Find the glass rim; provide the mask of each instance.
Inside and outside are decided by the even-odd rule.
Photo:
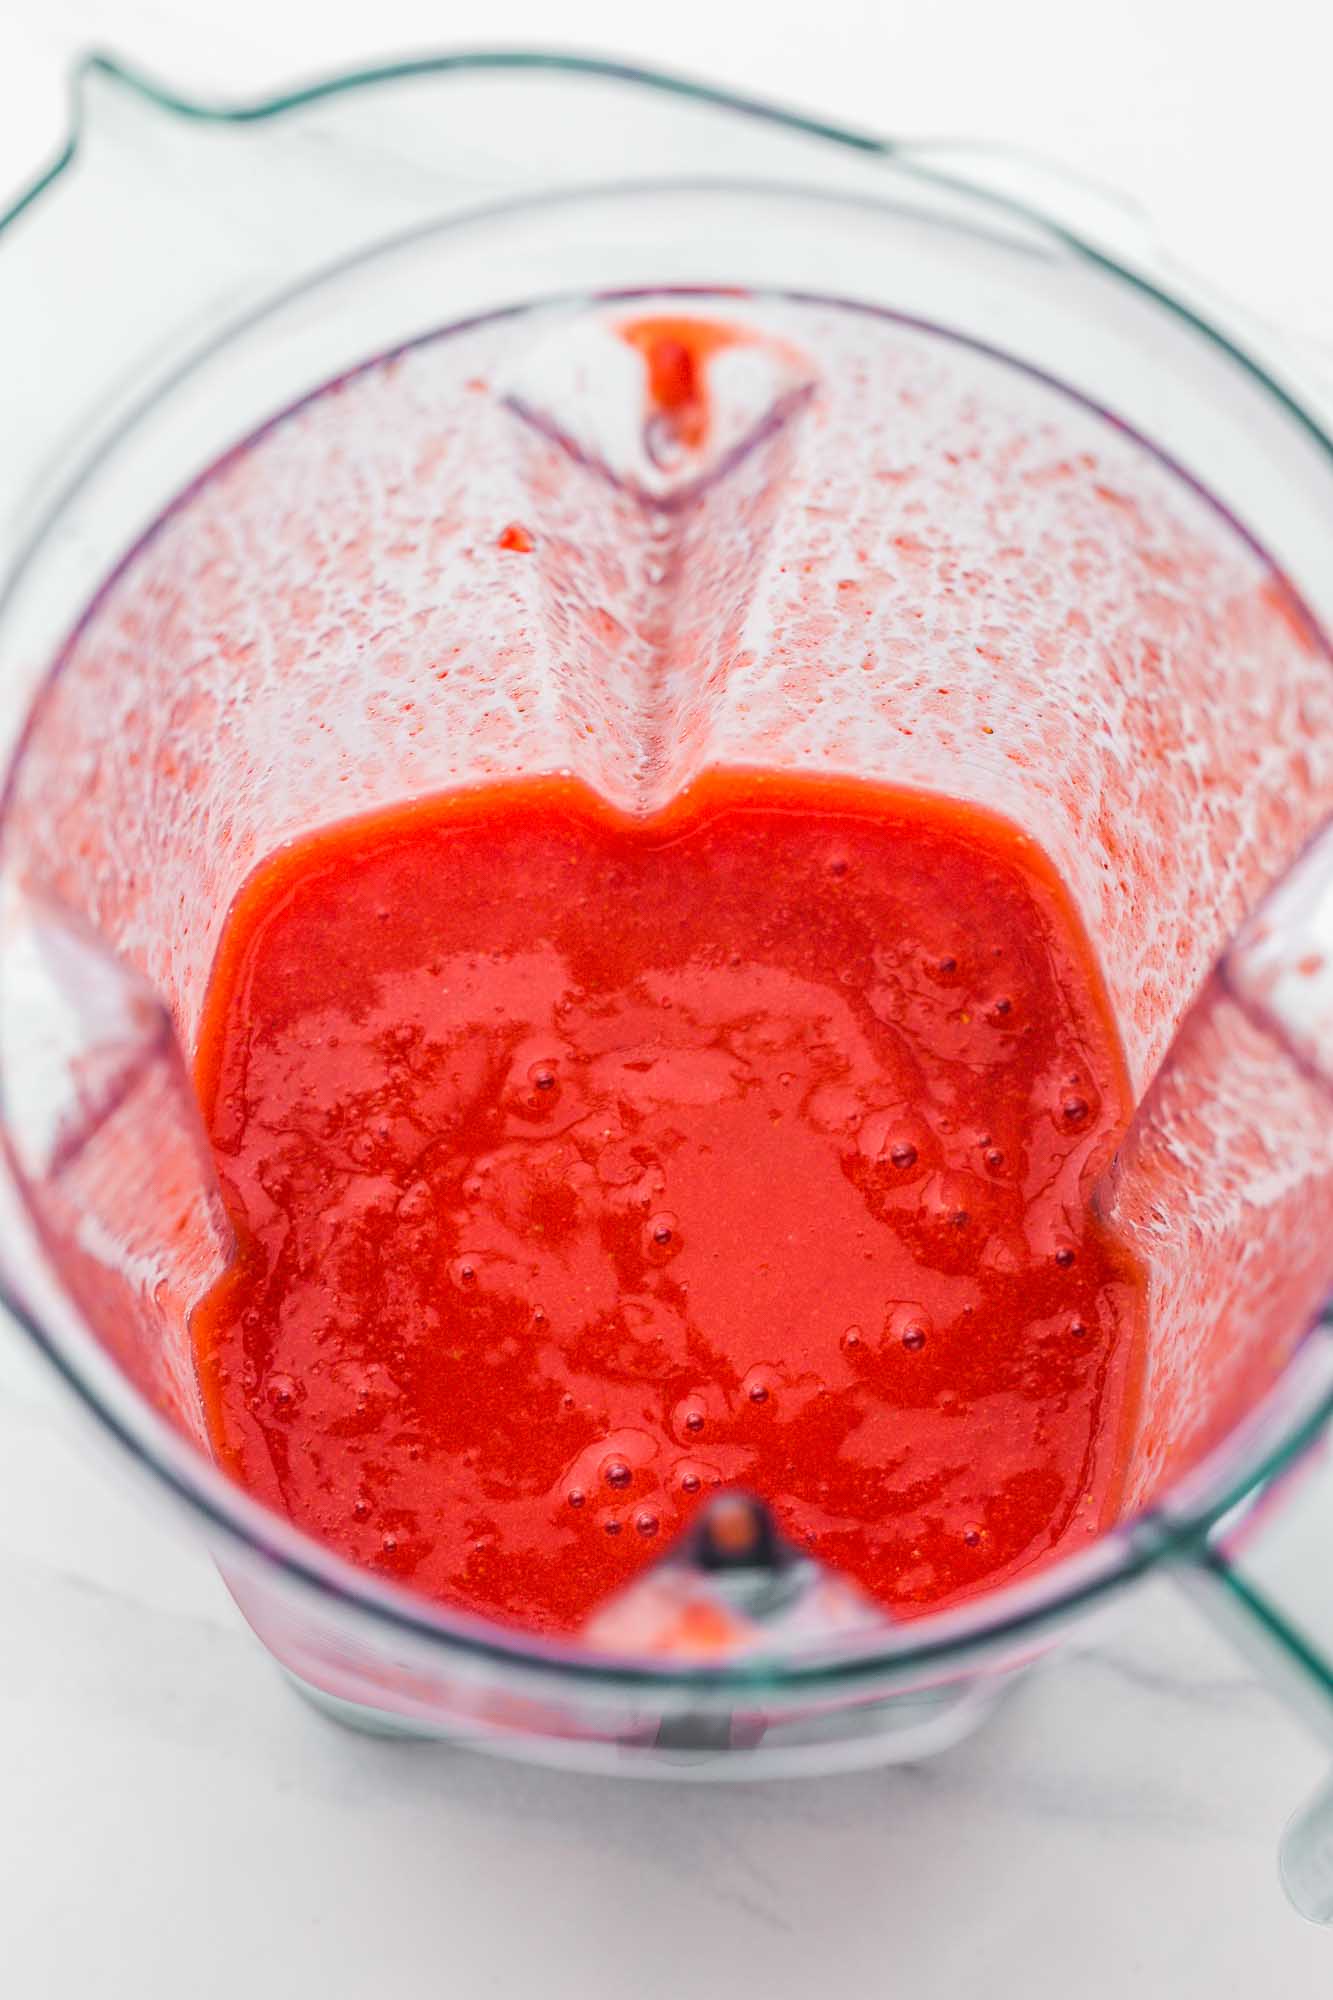
[[[853,1687],[959,1661],[965,1655],[1032,1638],[1171,1559],[1194,1558],[1217,1520],[1298,1457],[1333,1414],[1333,1369],[1321,1367],[1312,1386],[1297,1379],[1329,1318],[1317,1319],[1262,1401],[1155,1504],[1108,1529],[1089,1548],[951,1610],[931,1613],[839,1649],[837,1658],[763,1657],[718,1668],[596,1653],[438,1606],[351,1564],[245,1494],[125,1382],[132,1414],[114,1409],[74,1350],[0,1275],[0,1299],[103,1429],[193,1514],[261,1564],[346,1610],[367,1613],[379,1625],[495,1668],[506,1666],[595,1686],[696,1696],[711,1691],[734,1698]],[[904,142],[839,124],[681,75],[610,59],[553,51],[506,49],[444,53],[337,72],[290,89],[225,105],[185,97],[103,52],[88,53],[72,67],[68,136],[50,163],[0,214],[0,237],[68,174],[79,153],[85,129],[82,84],[89,75],[101,76],[184,121],[243,126],[281,117],[324,99],[404,81],[491,72],[569,74],[689,100],[882,160],[939,192],[969,197],[1038,231],[1182,323],[1240,369],[1301,428],[1333,467],[1333,441],[1310,409],[1209,316],[1041,208],[928,163],[928,142]],[[7,1129],[0,1148],[42,1257],[48,1249]],[[8,599],[72,495],[64,494],[4,580],[0,603]],[[7,781],[23,751],[23,731],[14,745]]]

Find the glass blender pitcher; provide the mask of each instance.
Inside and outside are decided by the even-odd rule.
[[[612,63],[510,53],[409,63],[229,109],[181,100],[99,56],[82,65],[70,144],[2,226],[13,409],[6,412],[0,1041],[5,1299],[125,1459],[205,1537],[248,1620],[302,1689],[344,1720],[596,1769],[713,1777],[823,1770],[917,1755],[957,1739],[1034,1656],[1158,1564],[1257,1640],[1326,1737],[1333,1733],[1328,1592],[1290,1610],[1259,1579],[1258,1500],[1318,1436],[1333,1405],[1333,1348],[1322,1317],[1333,1264],[1333,668],[1332,445],[1268,343],[1166,268],[1134,218],[1009,156],[888,142]],[[209,1458],[186,1325],[231,1242],[186,1066],[223,917],[251,868],[283,843],[332,820],[488,778],[569,771],[630,810],[664,804],[710,762],[845,773],[952,795],[1020,822],[1068,882],[1101,959],[1138,1105],[1097,1201],[1145,1265],[1151,1310],[1120,1522],[1078,1554],[959,1608],[895,1625],[761,1535],[730,1565],[691,1541],[576,1642],[552,1643],[436,1606],[344,1562],[229,1483]],[[1308,1912],[1333,1913],[1332,1810],[1317,1802],[1288,1836],[1287,1877]],[[656,1610],[697,1596],[729,1607],[735,1643],[704,1661],[659,1643]],[[700,359],[681,396],[664,395],[626,328],[646,319],[688,323]]]

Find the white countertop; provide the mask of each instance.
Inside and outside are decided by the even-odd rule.
[[[658,1996],[904,1995],[910,2000],[1304,1999],[1332,1990],[1333,1939],[1290,1913],[1275,1879],[1282,1822],[1321,1779],[1321,1753],[1167,1583],[1149,1585],[1078,1651],[1034,1676],[978,1737],[927,1765],[823,1781],[707,1789],[562,1777],[458,1752],[344,1735],[291,1695],[245,1628],[205,1557],[129,1498],[21,1336],[0,1324],[0,1993],[15,2000],[297,2000]],[[969,131],[1027,141],[1148,196],[1178,248],[1277,321],[1316,338],[1333,335],[1333,259],[1302,250],[1327,238],[1327,86],[1333,37],[1308,0],[1272,0],[1265,8],[1164,0],[1093,12],[1040,1],[741,7],[732,0],[674,0],[663,9],[567,0],[557,15],[535,1],[477,10],[386,0],[371,10],[225,0],[19,0],[0,18],[0,190],[21,180],[59,135],[61,67],[77,47],[101,42],[183,82],[241,89],[377,52],[451,42],[543,41],[651,55],[891,129]]]

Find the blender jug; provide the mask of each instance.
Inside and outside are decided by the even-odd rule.
[[[1229,310],[1225,329],[1126,215],[1015,160],[879,141],[610,64],[510,55],[415,63],[227,111],[174,98],[98,57],[84,67],[76,137],[0,239],[25,385],[5,497],[14,552],[1,604],[7,772],[0,837],[4,1277],[10,1305],[126,1456],[204,1532],[245,1614],[291,1675],[342,1718],[612,1770],[751,1776],[912,1756],[955,1738],[1072,1621],[1161,1562],[1222,1613],[1239,1608],[1330,1735],[1333,1675],[1307,1625],[1263,1594],[1239,1548],[1244,1506],[1297,1457],[1333,1407],[1333,1356],[1320,1317],[1333,1269],[1333,846],[1333,667],[1324,633],[1333,454],[1317,417]],[[1095,1199],[1144,1264],[1150,1304],[1118,1521],[1083,1551],[957,1609],[894,1625],[816,1569],[767,1548],[736,1576],[689,1544],[574,1643],[540,1640],[429,1604],[342,1561],[232,1487],[209,1461],[186,1324],[231,1243],[187,1068],[222,919],[249,871],[288,839],[379,806],[496,778],[569,771],[625,811],[654,810],[712,764],[858,775],[972,802],[1023,826],[1067,882],[1100,957],[1138,1108]],[[705,1659],[663,1639],[662,1605],[725,1600],[732,1638]],[[1307,1910],[1330,1897],[1317,1810],[1293,1833],[1289,1873]],[[105,324],[94,356],[81,334],[90,289]]]

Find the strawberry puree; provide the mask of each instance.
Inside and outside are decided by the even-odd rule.
[[[1136,1266],[1089,1219],[1085,1193],[1127,1116],[1128,1088],[1095,967],[1070,906],[1038,848],[1009,824],[953,804],[846,781],[736,771],[708,773],[665,813],[635,820],[570,779],[535,780],[460,792],[333,828],[278,853],[249,880],[224,931],[199,1044],[196,1076],[241,1248],[237,1264],[194,1315],[194,1333],[216,1452],[238,1481],[343,1552],[447,1603],[540,1630],[569,1630],[663,1551],[711,1491],[738,1485],[766,1499],[784,1531],[901,1616],[957,1600],[1090,1538],[1113,1505],[1141,1295]]]

